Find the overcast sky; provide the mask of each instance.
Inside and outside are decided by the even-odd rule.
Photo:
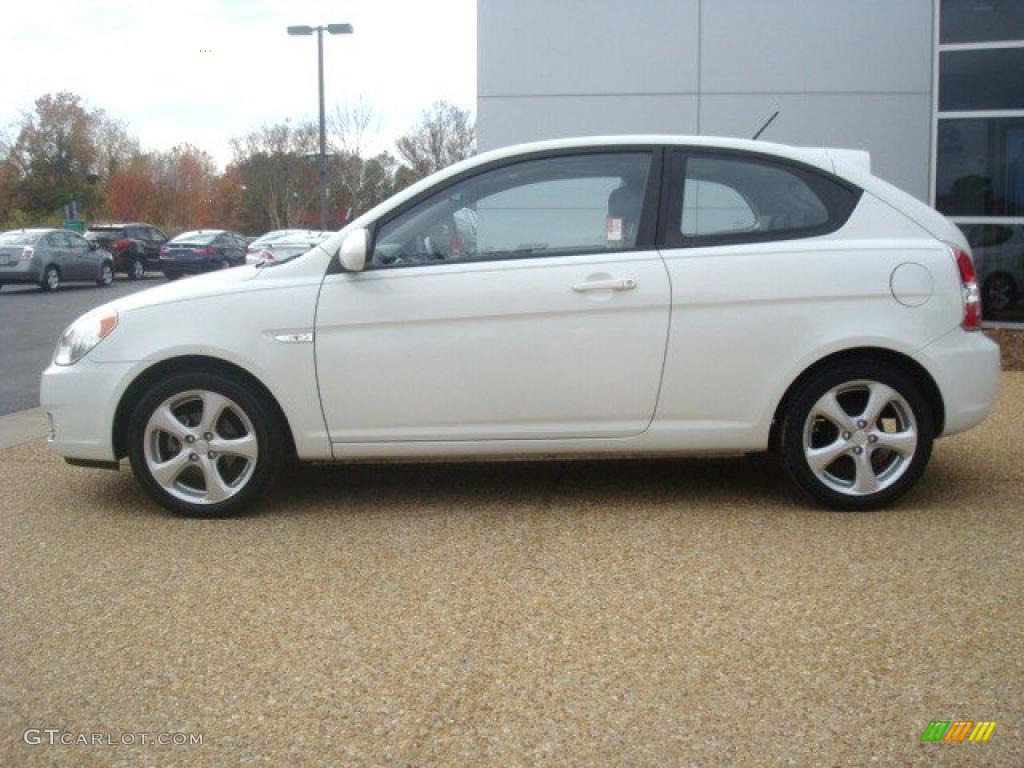
[[[362,93],[376,110],[380,128],[373,150],[384,149],[416,121],[422,108],[441,98],[475,110],[476,78],[476,0],[186,0],[39,0],[5,3],[0,38],[4,72],[0,81],[0,124],[7,129],[41,94],[70,89],[114,117],[124,120],[146,149],[163,149],[187,141],[209,151],[222,165],[231,159],[229,140],[262,123],[317,118],[316,37],[289,37],[286,26],[352,22],[356,34],[324,38],[327,113],[336,103],[356,100]]]

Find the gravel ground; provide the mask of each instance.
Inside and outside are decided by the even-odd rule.
[[[66,468],[38,443],[0,451],[0,610],[0,765],[74,765],[299,765],[960,766],[1022,766],[1024,523],[1024,374],[1005,374],[997,411],[982,429],[940,443],[919,488],[894,509],[862,515],[818,512],[795,498],[769,459],[309,468],[282,485],[258,513],[232,521],[187,521],[164,515],[145,501],[129,475]],[[32,727],[87,733],[201,732],[203,746],[24,746],[21,734]],[[920,743],[925,725],[938,719],[995,719],[998,723],[988,743]]]
[[[1000,346],[1003,369],[1009,371],[1019,371],[1024,370],[1024,330],[1018,329],[1005,329],[985,329],[985,334]]]

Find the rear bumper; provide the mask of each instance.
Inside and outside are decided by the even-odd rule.
[[[207,272],[216,269],[217,265],[209,259],[193,260],[184,260],[160,259],[160,270],[166,274],[167,272],[185,274],[197,274]]]
[[[34,261],[23,262],[17,265],[0,266],[0,284],[31,283],[40,283],[42,276],[42,267]]]
[[[945,408],[945,422],[942,435],[946,436],[962,432],[981,423],[991,411],[995,399],[1001,368],[999,347],[980,332],[967,332],[958,328],[923,349],[914,356],[931,374],[939,388]]]
[[[71,366],[51,365],[43,372],[40,387],[40,402],[50,421],[48,444],[60,455],[66,458],[96,462],[116,461],[113,445],[113,425],[116,408],[139,363],[97,363],[84,359]]]

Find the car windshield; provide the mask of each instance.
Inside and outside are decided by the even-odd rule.
[[[17,231],[11,231],[0,234],[0,245],[32,245],[42,236],[43,232],[38,230],[21,230]]]
[[[210,243],[218,237],[221,233],[220,231],[192,231],[183,233],[172,239],[169,243],[176,244],[186,243],[193,244],[206,244]]]

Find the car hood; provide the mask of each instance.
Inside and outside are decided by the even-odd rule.
[[[230,269],[217,271],[193,277],[186,277],[126,296],[104,305],[100,309],[114,309],[120,312],[128,312],[136,309],[220,295],[237,290],[239,286],[259,276],[262,271],[252,266],[240,266]]]

